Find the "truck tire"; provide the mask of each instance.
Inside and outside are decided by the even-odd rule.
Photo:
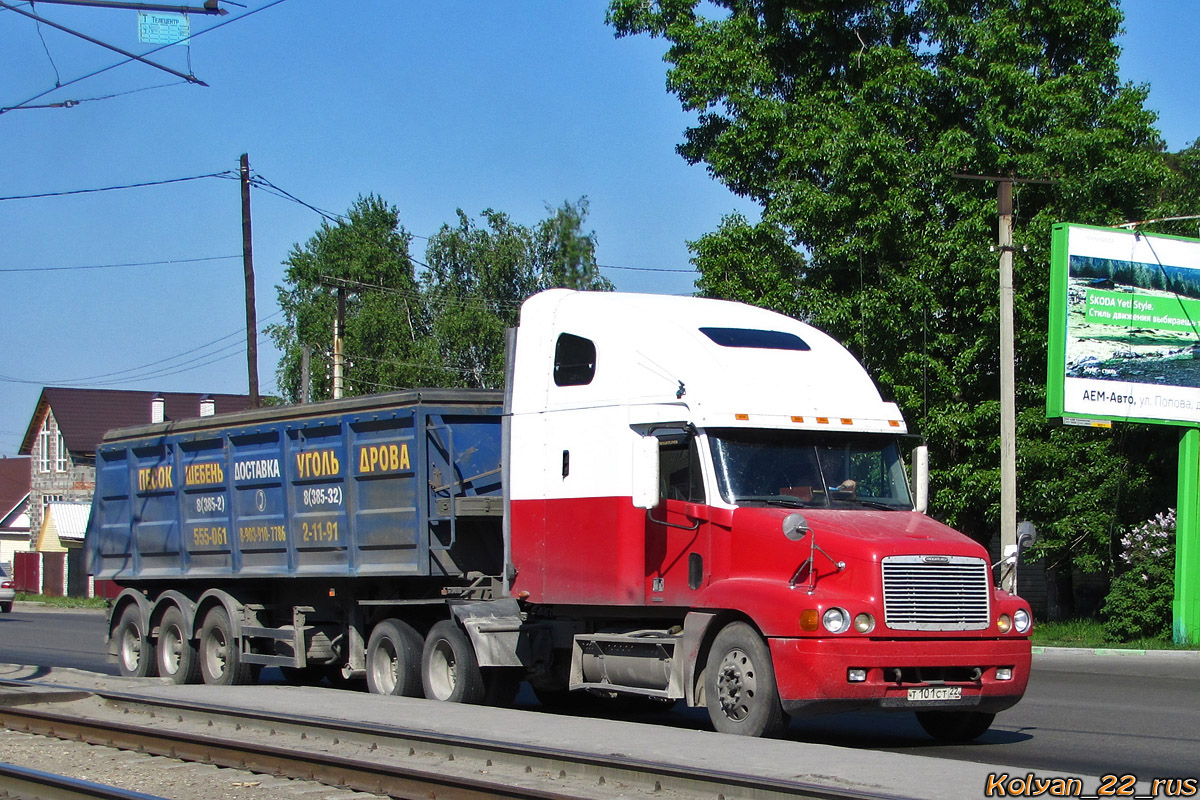
[[[951,743],[964,743],[976,739],[988,730],[996,714],[971,711],[931,711],[915,711],[918,722],[928,734],[939,741]]]
[[[13,606],[13,602],[6,602],[4,603],[0,603],[0,612],[5,613],[11,613]]]
[[[198,683],[200,679],[199,659],[194,642],[186,635],[185,620],[183,614],[177,607],[172,607],[165,612],[160,624],[157,649],[158,674],[176,684],[185,684]]]
[[[733,622],[722,629],[714,640],[708,656],[705,673],[705,698],[710,718],[717,732],[759,737],[775,737],[787,728],[789,720],[781,705],[769,649],[764,639],[754,628],[743,622]]]
[[[421,665],[422,661],[423,643],[419,634],[407,623],[394,619],[387,619],[377,624],[371,632],[366,653],[366,668],[368,689],[372,693],[413,697],[421,696],[422,688]]]
[[[422,658],[422,681],[425,697],[429,699],[480,705],[485,699],[485,688],[480,668],[468,636],[451,620],[441,620],[433,626],[425,640]]]
[[[156,672],[156,662],[154,645],[149,638],[145,619],[138,604],[130,604],[123,611],[114,632],[116,644],[118,668],[121,675],[125,677],[153,677]]]
[[[237,685],[250,683],[252,674],[251,665],[241,662],[239,642],[232,635],[233,628],[227,612],[223,607],[218,606],[211,609],[206,615],[200,631],[199,659],[203,682],[210,685]]]

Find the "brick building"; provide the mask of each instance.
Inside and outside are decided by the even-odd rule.
[[[29,490],[28,513],[31,536],[40,531],[46,504],[53,502],[75,502],[90,503],[95,485],[95,452],[105,433],[111,429],[243,410],[249,407],[249,395],[179,393],[44,387],[18,453],[29,456]]]

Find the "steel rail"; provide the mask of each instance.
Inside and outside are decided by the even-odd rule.
[[[131,791],[51,773],[0,762],[0,798],[35,798],[39,800],[167,800],[160,796]]]
[[[617,755],[594,755],[547,747],[360,723],[351,724],[324,718],[242,711],[219,706],[168,701],[124,692],[94,691],[93,695],[130,712],[143,712],[155,720],[155,727],[81,717],[77,712],[66,714],[23,706],[0,707],[0,724],[12,729],[194,761],[307,780],[402,798],[438,798],[442,800],[473,800],[493,797],[556,800],[603,797],[606,787],[620,786],[649,793],[675,792],[678,796],[765,800],[901,800],[897,796],[744,775],[712,769],[678,767]],[[334,755],[319,748],[329,746],[357,746],[371,754],[371,760]],[[211,735],[168,730],[157,723],[163,719],[203,726]],[[420,753],[442,761],[431,766],[383,762],[389,754],[400,760]],[[289,736],[305,741],[303,748],[263,743],[265,739]],[[45,683],[0,680],[0,684],[48,687]]]

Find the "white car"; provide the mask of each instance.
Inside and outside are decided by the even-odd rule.
[[[0,612],[7,613],[11,612],[16,593],[14,583],[3,567],[0,567]]]

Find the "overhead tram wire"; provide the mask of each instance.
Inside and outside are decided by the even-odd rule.
[[[27,107],[30,103],[58,90],[98,75],[136,60],[135,58],[129,58],[64,82],[59,82],[53,87],[37,94],[20,103],[13,106],[0,107],[0,115]],[[235,22],[242,20],[280,4],[286,0],[273,0],[264,5],[238,16],[222,21],[191,35],[189,41]],[[172,43],[161,45],[139,55],[140,59],[176,44]]]

